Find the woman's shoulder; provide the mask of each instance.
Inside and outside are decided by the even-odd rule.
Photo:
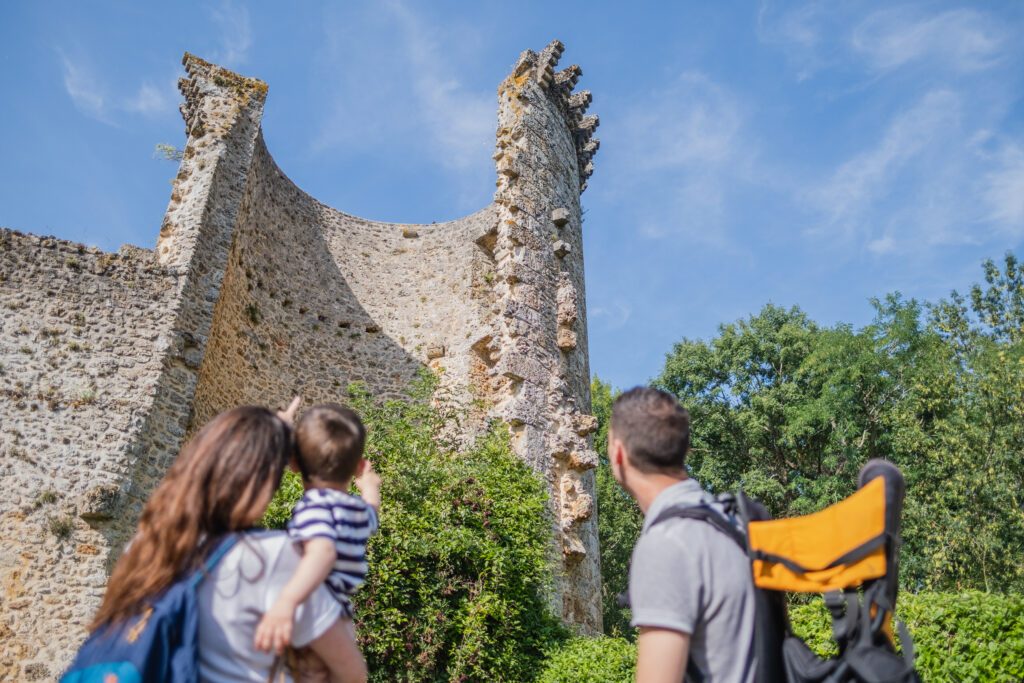
[[[253,565],[258,565],[260,570],[257,574],[264,575],[270,572],[285,570],[295,565],[301,557],[298,549],[284,530],[255,530],[239,533],[233,547],[224,557],[223,564],[225,568],[243,567],[247,568]]]

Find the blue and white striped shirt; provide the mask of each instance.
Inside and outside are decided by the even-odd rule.
[[[320,488],[307,490],[294,508],[287,530],[292,539],[300,542],[320,537],[331,539],[335,543],[336,557],[334,567],[325,582],[330,591],[339,602],[348,618],[352,616],[350,597],[364,581],[367,572],[366,547],[369,538],[378,528],[377,511],[360,497],[337,490]]]

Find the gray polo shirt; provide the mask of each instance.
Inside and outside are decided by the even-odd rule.
[[[753,644],[754,624],[754,596],[749,560],[742,549],[722,533],[701,520],[672,518],[650,528],[650,524],[665,508],[678,504],[696,505],[714,500],[695,480],[687,479],[662,491],[648,509],[642,533],[633,551],[630,573],[629,590],[633,626],[664,628],[690,634],[690,655],[704,674],[706,683],[753,683],[756,663]]]

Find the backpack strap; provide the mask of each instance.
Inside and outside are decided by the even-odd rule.
[[[209,555],[204,563],[193,575],[189,581],[189,586],[194,589],[198,586],[208,573],[212,571],[219,562],[236,543],[240,535],[233,533],[226,536]]]
[[[708,503],[702,503],[698,505],[678,505],[667,508],[660,513],[647,528],[649,529],[669,519],[677,518],[701,520],[707,522],[714,528],[728,537],[746,553],[747,549],[746,537],[738,528],[730,523],[726,517],[716,511]]]

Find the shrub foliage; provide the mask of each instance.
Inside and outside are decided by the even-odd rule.
[[[639,535],[643,520],[641,512],[634,501],[615,481],[608,464],[607,437],[612,403],[617,395],[609,385],[596,378],[591,384],[593,413],[598,419],[599,429],[595,435],[594,444],[599,454],[599,463],[596,479],[599,515],[598,520],[599,544],[601,553],[602,599],[604,630],[606,635],[633,640],[636,635],[630,624],[631,613],[628,608],[620,607],[615,598],[628,588],[629,564],[633,548]]]
[[[595,638],[576,637],[569,640],[559,647],[553,649],[540,675],[537,679],[537,683],[632,683],[635,675],[636,650],[634,644],[624,639],[611,637]]]
[[[969,591],[958,594],[937,593],[901,594],[898,599],[897,617],[905,622],[913,638],[916,655],[916,667],[924,681],[940,683],[1005,682],[1024,680],[1024,595],[1004,595]],[[790,617],[795,632],[807,641],[809,646],[824,657],[836,653],[831,633],[831,619],[822,601],[818,599],[809,604],[790,606]]]
[[[916,654],[916,666],[922,680],[932,683],[1008,683],[1024,680],[1024,596],[1010,596],[970,591],[959,594],[938,593],[904,594],[899,596],[897,616],[905,622],[913,637]],[[575,638],[553,651],[538,681],[542,683],[628,683],[633,681],[636,652],[634,645],[623,638]],[[821,600],[817,599],[811,603],[790,606],[790,617],[793,629],[821,656],[833,656],[836,652],[830,617]]]
[[[429,400],[437,383],[427,376],[416,384],[408,401],[373,402],[365,391],[352,388],[349,404],[361,414],[368,427],[367,454],[383,479],[381,529],[369,544],[370,573],[355,600],[357,632],[374,681],[525,681],[534,679],[547,651],[565,635],[550,607],[552,531],[545,483],[510,452],[506,431],[495,429],[461,452],[443,437],[446,421],[454,416],[440,414]],[[284,482],[264,521],[270,526],[282,527],[302,490],[294,475]]]

